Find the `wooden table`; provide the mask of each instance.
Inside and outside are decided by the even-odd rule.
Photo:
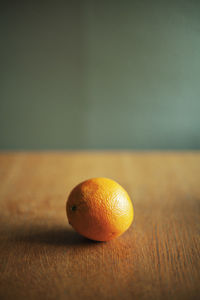
[[[200,299],[200,152],[53,152],[27,153],[23,152],[15,153],[0,153],[0,299],[139,299]],[[117,181],[127,190],[131,197],[135,208],[135,217],[133,225],[124,235],[110,242],[93,242],[82,237],[72,230],[67,221],[65,210],[66,199],[71,189],[78,183],[88,178],[101,176],[108,177]]]

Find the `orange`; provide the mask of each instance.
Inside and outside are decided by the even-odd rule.
[[[85,181],[76,186],[71,192],[67,201],[66,209],[69,222],[76,231],[87,238],[98,241],[108,241],[122,234],[128,229],[132,222],[134,213],[132,203],[126,191],[116,182],[107,178],[94,178]]]

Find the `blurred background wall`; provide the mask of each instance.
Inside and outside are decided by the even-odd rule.
[[[200,149],[200,0],[147,1],[142,0],[66,1],[30,1],[1,1],[0,13],[1,51],[0,126],[0,149],[171,149]]]

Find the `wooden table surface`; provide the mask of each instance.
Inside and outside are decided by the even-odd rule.
[[[14,153],[0,153],[0,299],[154,299],[200,299],[200,152],[58,152],[28,153],[24,152]],[[90,241],[78,235],[68,224],[65,211],[65,203],[70,190],[78,183],[89,177],[108,177],[118,181],[128,192],[132,199],[135,211],[135,219],[130,229],[122,236],[112,241],[106,243]]]

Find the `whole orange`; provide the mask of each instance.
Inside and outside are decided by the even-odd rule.
[[[66,209],[69,222],[76,231],[87,238],[98,241],[108,241],[122,234],[128,229],[132,222],[134,213],[132,203],[126,191],[116,182],[107,178],[94,178],[85,181],[76,186],[71,192],[67,201]]]

